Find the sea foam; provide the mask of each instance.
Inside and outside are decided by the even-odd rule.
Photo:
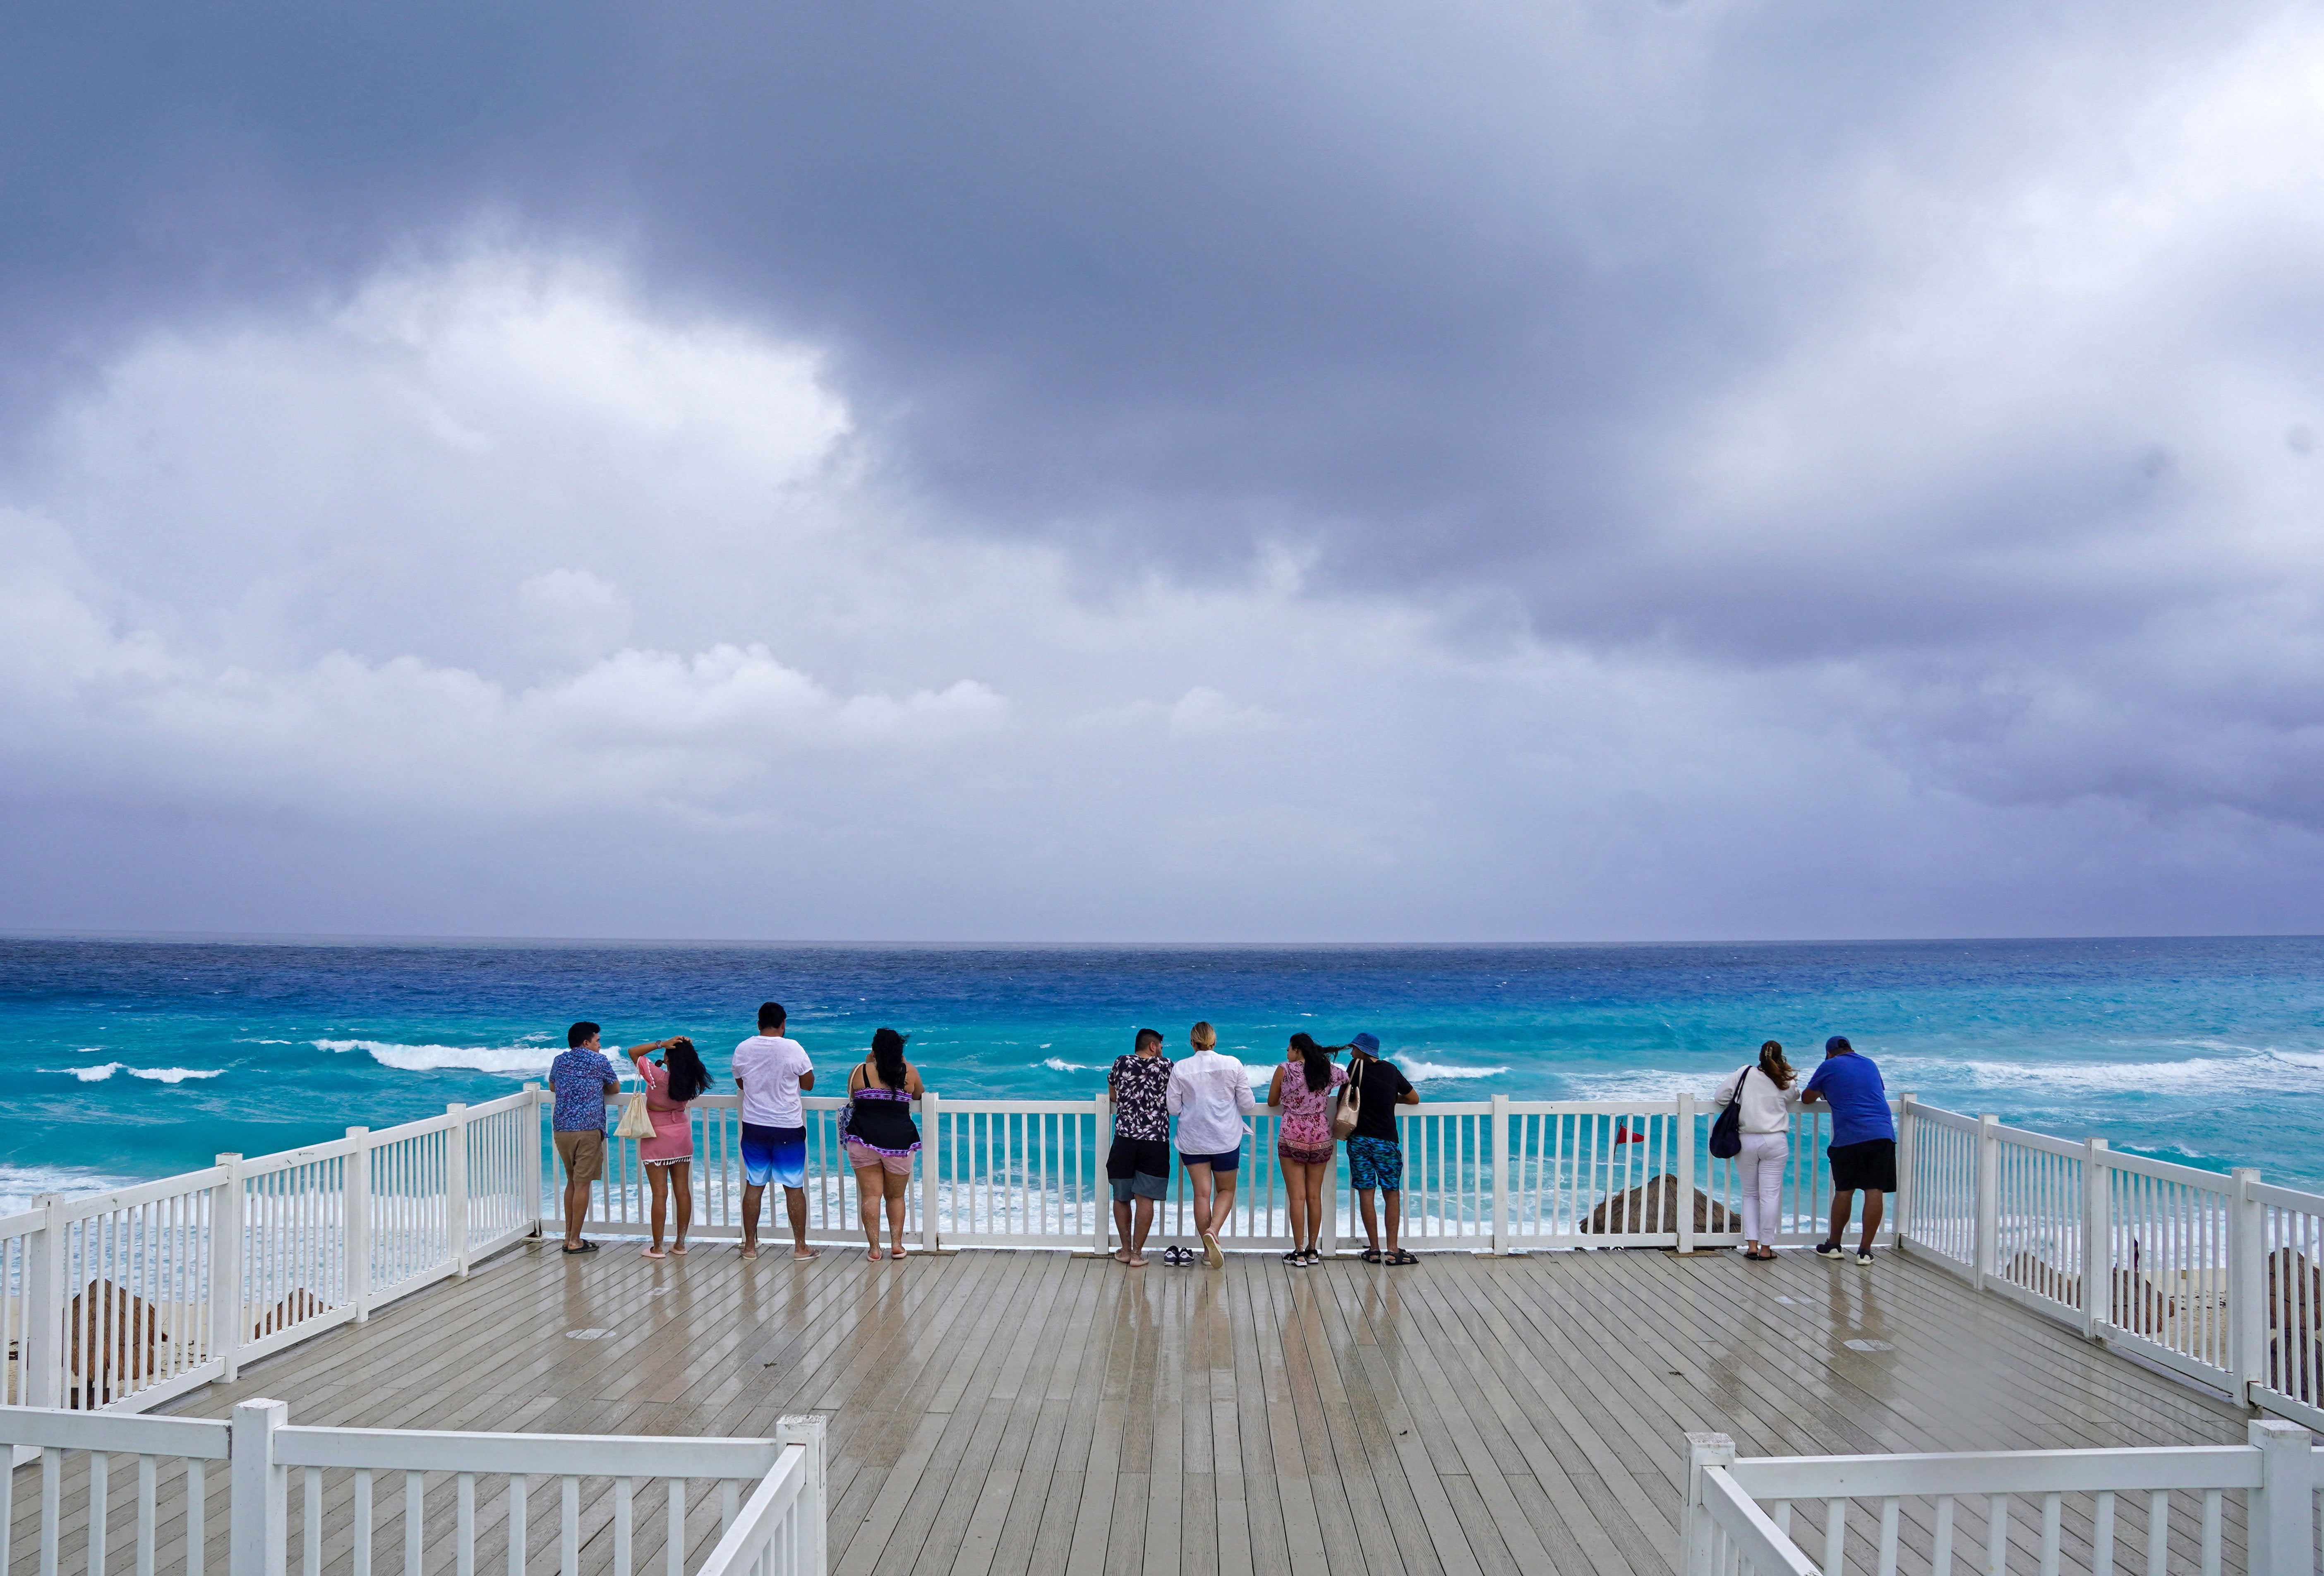
[[[116,1061],[81,1067],[42,1070],[69,1075],[84,1082],[97,1082],[108,1080],[117,1072],[125,1071],[136,1078],[175,1085],[189,1080],[204,1080],[220,1076],[225,1069],[198,1070],[178,1067],[158,1068],[136,1068]]]
[[[401,1071],[417,1071],[447,1069],[466,1069],[512,1076],[544,1073],[558,1052],[548,1045],[458,1046],[438,1044],[412,1044],[371,1040],[326,1039],[311,1042],[317,1048],[337,1052],[364,1052],[383,1066]]]

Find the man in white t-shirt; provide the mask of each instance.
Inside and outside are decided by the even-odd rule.
[[[806,1242],[807,1211],[805,1189],[806,1127],[801,1093],[813,1089],[815,1070],[801,1044],[783,1035],[788,1017],[780,1003],[766,1002],[758,1009],[759,1034],[737,1044],[733,1059],[733,1076],[742,1091],[742,1151],[746,1183],[742,1201],[743,1258],[758,1256],[757,1237],[763,1191],[770,1179],[782,1185],[794,1244],[793,1259],[805,1260],[817,1256]]]

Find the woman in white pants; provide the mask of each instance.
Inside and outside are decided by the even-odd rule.
[[[1782,1175],[1788,1156],[1790,1120],[1785,1093],[1796,1078],[1778,1043],[1771,1040],[1762,1045],[1757,1065],[1741,1069],[1720,1086],[1713,1098],[1720,1108],[1739,1098],[1740,1152],[1736,1159],[1741,1191],[1747,1258],[1774,1260],[1772,1239],[1779,1230]]]

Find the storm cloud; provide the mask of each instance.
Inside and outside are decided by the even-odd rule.
[[[1804,5],[1065,6],[82,8],[13,18],[0,64],[0,746],[7,763],[0,925],[94,928],[885,937],[1434,939],[2313,930],[2324,925],[2324,14],[2309,5],[1964,7],[1941,14]]]

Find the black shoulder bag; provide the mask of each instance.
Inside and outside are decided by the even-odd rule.
[[[1741,1146],[1740,1104],[1744,1085],[1752,1068],[1747,1067],[1738,1073],[1732,1096],[1715,1120],[1708,1142],[1709,1154],[1715,1158],[1730,1159],[1739,1154]]]

